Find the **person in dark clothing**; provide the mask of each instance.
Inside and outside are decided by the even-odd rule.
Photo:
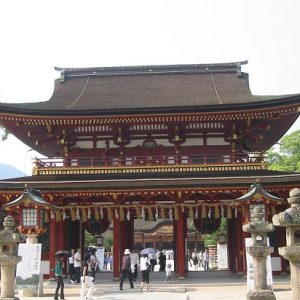
[[[160,252],[159,255],[158,259],[159,261],[159,271],[163,271],[164,272],[166,268],[166,255],[162,252]]]
[[[60,289],[60,299],[63,300],[64,300],[64,282],[62,276],[62,268],[64,267],[63,256],[56,256],[56,261],[54,271],[57,284],[55,292],[54,297],[55,300],[58,300],[58,293]]]
[[[131,253],[129,249],[127,249],[124,251],[124,255],[122,258],[121,271],[120,286],[120,290],[123,290],[123,284],[126,277],[128,277],[130,284],[130,288],[134,288],[132,277],[132,273],[131,266],[132,268],[130,256]]]

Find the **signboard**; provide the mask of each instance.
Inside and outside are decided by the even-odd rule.
[[[228,269],[228,259],[227,244],[217,244],[217,258],[218,270],[221,270]]]
[[[103,247],[98,247],[96,248],[97,250],[95,254],[98,261],[98,266],[100,271],[103,271],[104,267],[104,256],[105,248]]]
[[[254,289],[254,273],[253,258],[246,250],[247,273],[247,285],[248,291]],[[271,256],[269,255],[268,254],[266,262],[267,274],[267,285],[271,288],[272,288],[273,282],[272,271],[271,260]],[[252,238],[245,238],[245,242],[246,248],[249,247],[253,245],[252,240]],[[267,244],[269,247],[269,237],[267,240]]]
[[[41,263],[41,254],[42,244],[29,244],[25,243],[23,244],[19,244],[18,251],[18,255],[22,257],[22,260],[17,264],[16,275],[16,287],[19,289],[38,289],[39,283],[39,278]]]

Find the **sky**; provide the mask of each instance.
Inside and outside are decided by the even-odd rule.
[[[53,67],[91,67],[141,65],[190,64],[229,62],[248,60],[248,65],[242,67],[242,71],[249,73],[250,87],[253,95],[276,95],[300,93],[300,20],[299,16],[300,0],[186,0],[182,1],[156,0],[147,1],[141,0],[95,0],[73,1],[56,0],[30,1],[1,0],[0,7],[1,45],[0,50],[0,102],[28,102],[45,101],[50,98],[54,87],[54,80],[60,75]],[[12,164],[27,175],[32,171],[31,158],[40,155],[10,136],[8,140],[0,143],[0,163]],[[289,132],[300,128],[300,120],[296,122]]]

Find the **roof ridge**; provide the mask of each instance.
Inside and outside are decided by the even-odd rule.
[[[55,70],[61,72],[61,76],[60,80],[64,82],[66,78],[76,77],[91,76],[107,76],[138,75],[161,74],[159,75],[168,74],[178,74],[205,73],[225,73],[223,72],[237,73],[237,76],[241,76],[241,65],[247,64],[249,62],[247,60],[246,61],[223,63],[195,64],[187,64],[165,65],[154,65],[132,66],[99,67],[70,68],[56,67],[55,66]]]

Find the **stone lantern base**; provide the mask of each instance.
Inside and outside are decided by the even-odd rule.
[[[270,290],[253,290],[247,293],[247,299],[250,300],[276,300],[274,293]]]

